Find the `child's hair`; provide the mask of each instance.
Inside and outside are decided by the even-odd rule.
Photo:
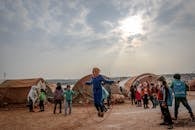
[[[100,70],[98,67],[95,67],[91,70],[94,72],[98,72],[99,74]]]
[[[181,75],[179,74],[174,74],[173,78],[179,80],[181,79]]]
[[[166,81],[166,80],[164,76],[160,76],[157,80],[158,81],[162,81],[160,82]]]
[[[44,89],[41,89],[41,92],[45,92]]]
[[[72,86],[68,85],[67,84],[67,88],[70,88]]]
[[[61,90],[62,89],[60,81],[59,83],[58,81],[56,89]]]

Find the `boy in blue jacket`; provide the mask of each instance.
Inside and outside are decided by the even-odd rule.
[[[103,107],[102,98],[102,82],[105,83],[111,84],[115,82],[113,81],[104,79],[102,75],[100,75],[100,69],[96,67],[94,68],[93,68],[92,72],[92,76],[91,81],[86,82],[86,85],[92,85],[93,87],[94,103],[95,106],[98,112],[98,116],[101,117],[105,116],[104,115],[103,111],[104,111]]]
[[[171,87],[174,93],[175,97],[175,120],[177,120],[178,116],[178,111],[180,103],[181,102],[186,108],[189,112],[190,114],[191,119],[192,117],[192,121],[195,121],[195,118],[191,108],[189,104],[188,103],[186,96],[186,90],[187,92],[189,88],[187,84],[186,84],[182,81],[181,80],[181,75],[179,74],[175,74],[174,76],[174,80],[171,85]]]

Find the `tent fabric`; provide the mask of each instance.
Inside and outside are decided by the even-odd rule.
[[[0,84],[0,104],[6,103],[11,104],[23,104],[27,102],[27,98],[29,93],[32,86],[37,86],[39,90],[39,92],[41,88],[45,89],[45,83],[44,79],[40,78],[36,78],[34,79],[23,79],[11,80],[7,80]]]
[[[189,82],[190,89],[191,91],[195,91],[195,79],[191,80]]]
[[[119,82],[119,87],[125,88],[123,87],[125,87],[125,83],[131,79],[133,77],[128,77],[130,78],[127,78]]]
[[[1,85],[0,83],[0,87],[3,88],[4,87],[17,88],[22,87],[20,88],[25,87],[30,87],[34,85],[35,85],[39,84],[37,83],[41,81],[44,82],[44,79],[40,78],[37,78],[33,79],[23,79],[9,80],[4,81]]]
[[[126,90],[127,96],[129,91],[130,91],[131,86],[138,84],[136,83],[141,83],[146,82],[146,81],[150,83],[151,82],[156,83],[157,81],[158,76],[154,74],[149,73],[145,73],[137,76],[135,76],[127,80],[124,84],[124,89]]]

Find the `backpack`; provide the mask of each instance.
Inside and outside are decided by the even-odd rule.
[[[172,92],[173,94],[173,92],[171,88],[168,88],[168,93],[167,102],[167,106],[172,106],[173,98]]]
[[[175,80],[173,83],[173,88],[175,96],[176,97],[186,97],[186,87],[184,83],[184,82],[177,80],[179,81]]]

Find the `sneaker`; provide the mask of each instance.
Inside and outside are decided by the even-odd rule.
[[[100,112],[98,110],[98,117],[100,117]]]
[[[102,112],[100,112],[100,117],[104,117],[104,113]]]
[[[173,129],[173,125],[168,125],[168,129]]]

